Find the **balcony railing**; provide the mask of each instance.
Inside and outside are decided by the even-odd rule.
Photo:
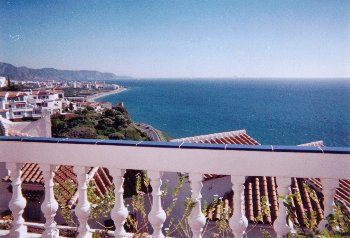
[[[18,119],[23,118],[23,115],[22,114],[18,115],[15,115],[13,112],[10,116],[11,119]]]
[[[22,112],[33,111],[34,108],[32,107],[19,107],[15,108],[10,109],[14,112]]]
[[[242,204],[245,176],[276,176],[279,194],[289,194],[290,177],[305,178],[320,178],[323,187],[325,216],[332,213],[332,204],[339,179],[350,179],[350,148],[328,147],[266,146],[223,145],[180,143],[80,139],[0,137],[0,162],[5,162],[12,178],[13,195],[9,205],[14,218],[13,226],[9,233],[13,237],[25,237],[26,231],[22,216],[26,203],[21,192],[21,164],[26,163],[38,163],[43,173],[45,184],[45,199],[42,205],[42,211],[46,219],[44,237],[58,237],[57,227],[54,219],[58,206],[53,193],[53,178],[55,165],[72,165],[77,176],[79,200],[74,212],[79,220],[79,237],[91,237],[92,233],[88,223],[90,205],[87,199],[87,170],[91,167],[104,167],[108,168],[113,178],[115,186],[115,204],[111,214],[116,228],[114,233],[115,237],[125,237],[125,231],[123,227],[128,214],[123,199],[123,174],[125,169],[146,170],[151,181],[153,202],[151,210],[148,217],[153,229],[153,237],[164,237],[162,227],[167,218],[160,202],[162,178],[162,172],[178,172],[189,173],[190,184],[192,191],[192,199],[196,203],[189,218],[189,224],[193,237],[199,238],[206,221],[201,209],[201,200],[202,178],[203,174],[211,174],[230,175],[234,194],[234,204],[233,215],[229,220],[229,224],[235,237],[241,237],[246,228],[246,220],[244,216]],[[283,205],[283,199],[279,198],[278,218],[273,225],[278,237],[282,237],[290,231],[290,227],[286,223],[286,209]],[[326,225],[323,220],[319,225],[320,229]]]
[[[41,114],[33,113],[32,116],[34,118],[41,118],[42,115]]]

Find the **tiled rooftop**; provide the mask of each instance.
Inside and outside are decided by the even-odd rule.
[[[77,186],[76,176],[73,170],[73,166],[60,165],[56,167],[54,179],[55,184],[59,185],[62,191],[64,197],[69,205],[74,205],[77,201],[77,196],[74,195],[71,197],[66,186],[66,181],[71,182],[71,185],[75,187]],[[98,195],[101,196],[106,192],[108,187],[112,185],[112,178],[109,174],[108,169],[95,167],[90,169],[89,175],[93,177],[93,181],[95,185]],[[23,183],[28,184],[35,184],[44,186],[44,180],[42,172],[38,164],[30,163],[25,163],[22,168],[22,174],[21,179]],[[3,180],[5,182],[11,182],[10,176],[6,176]]]
[[[245,212],[247,219],[251,222],[257,222],[267,224],[271,224],[277,218],[278,210],[278,200],[276,179],[273,177],[267,177],[247,177],[245,184]],[[315,212],[319,223],[323,216],[322,206],[323,196],[321,192],[321,185],[318,179],[291,178],[291,189],[292,193],[298,193],[301,197],[301,203],[295,198],[293,198],[293,207],[295,210],[294,222],[305,227],[305,217],[310,217],[311,213]],[[191,137],[177,139],[171,141],[178,142],[204,143],[217,144],[230,144],[253,145],[259,145],[259,143],[248,135],[245,130],[236,131]],[[350,193],[350,180],[340,180],[340,187],[337,189],[336,200],[347,206],[345,207],[350,213],[350,203],[348,200]],[[223,198],[225,208],[233,208],[233,191],[226,193]],[[215,210],[208,210],[208,219],[220,219],[220,205],[216,205]],[[265,197],[269,205],[267,214],[261,214],[262,197]],[[324,147],[323,141],[317,141],[298,145],[303,146]],[[226,175],[205,174],[204,181],[224,177]],[[314,193],[317,199],[313,200],[310,192]],[[318,186],[318,191],[314,188]]]
[[[32,91],[32,93],[30,94],[35,95],[45,95],[50,94],[46,91]]]
[[[219,133],[204,135],[184,138],[171,140],[173,142],[198,143],[221,144],[231,144],[252,145],[259,145],[259,143],[248,135],[247,135],[245,130],[237,130],[239,131],[234,131]]]
[[[7,98],[14,98],[18,96],[19,92],[14,92],[10,91],[9,93],[8,91]]]
[[[259,143],[252,138],[248,135],[247,135],[245,130],[237,130],[239,131],[234,131],[204,135],[192,137],[188,137],[184,138],[171,140],[171,142],[195,143],[199,143],[220,144],[229,144],[250,145],[259,145]],[[205,173],[204,178],[205,181],[222,177],[226,176],[224,175],[206,174]]]

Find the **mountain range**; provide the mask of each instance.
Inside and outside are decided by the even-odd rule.
[[[36,80],[40,81],[49,80],[72,80],[76,81],[95,80],[104,80],[123,79],[132,78],[128,76],[118,76],[112,73],[105,73],[97,71],[89,70],[61,70],[53,68],[34,69],[26,67],[17,67],[8,63],[4,63],[0,62],[0,76],[4,76],[7,77],[11,80]]]

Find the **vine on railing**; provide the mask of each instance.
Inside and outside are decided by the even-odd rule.
[[[229,208],[226,208],[222,197],[218,197],[218,195],[214,195],[214,197],[213,201],[208,206],[206,202],[205,201],[203,208],[203,213],[207,218],[207,214],[215,212],[215,211],[218,207],[220,215],[219,219],[215,221],[216,228],[217,228],[219,233],[218,234],[214,234],[213,237],[217,238],[222,237],[226,237],[230,236],[231,230],[228,223],[228,220],[232,211],[232,209],[228,207]],[[207,227],[209,223],[210,220],[208,220],[205,228],[204,231],[209,232],[213,231],[212,230],[208,230]]]
[[[70,198],[73,196],[77,189],[76,185],[74,185],[73,181],[65,181],[62,186],[57,185],[59,184],[55,184],[54,189],[54,194],[60,208],[61,215],[67,225],[72,226],[76,226],[76,223],[74,222],[72,210],[70,208],[68,204],[67,197]],[[66,196],[62,195],[66,193],[67,194]]]
[[[325,218],[328,223],[326,229],[320,230],[318,228],[317,215],[315,211],[305,211],[303,218],[304,223],[306,227],[304,227],[299,224],[294,222],[296,215],[296,210],[293,204],[293,198],[295,198],[298,203],[302,203],[300,193],[295,193],[287,195],[283,195],[280,197],[284,198],[284,205],[287,209],[287,219],[292,222],[296,230],[296,234],[288,234],[288,237],[330,237],[349,237],[350,227],[350,216],[344,211],[346,210],[341,203],[334,206],[334,213]],[[315,202],[321,203],[318,199],[314,190],[310,188],[308,184],[304,183],[304,187],[305,187],[309,197]]]
[[[332,228],[334,234],[335,231],[335,234],[348,234],[349,236],[350,228],[350,215],[345,212],[345,207],[344,209],[342,205],[336,205],[334,209],[334,213],[325,218],[327,219],[329,227]]]
[[[303,221],[305,226],[295,223],[296,219],[296,210],[294,202],[301,203],[301,195],[297,192],[286,195],[280,195],[284,200],[284,205],[287,209],[287,216],[286,221],[291,221],[295,228],[297,234],[288,234],[287,237],[348,237],[350,230],[350,216],[345,211],[339,203],[334,208],[334,213],[325,218],[328,222],[327,228],[320,231],[317,227],[317,216],[315,212],[311,212],[305,211]],[[150,190],[148,191],[150,181],[145,171],[136,175],[136,195],[132,195],[131,202],[127,206],[130,213],[127,219],[126,225],[129,231],[135,233],[134,237],[140,238],[147,237],[149,224],[147,217],[146,204],[151,204]],[[185,200],[183,215],[179,218],[172,217],[170,216],[178,200],[179,193],[183,186],[186,178],[184,175],[180,175],[178,183],[171,194],[169,190],[168,181],[163,182],[161,197],[171,196],[172,201],[168,206],[164,208],[169,219],[168,227],[164,228],[166,237],[170,237],[175,235],[183,237],[192,237],[188,223],[188,218],[194,205],[191,197]],[[113,186],[107,189],[105,195],[101,197],[96,195],[96,188],[91,180],[88,187],[88,198],[91,205],[90,218],[97,220],[102,217],[107,218],[114,205],[114,190]],[[212,237],[228,237],[231,232],[228,223],[229,216],[232,212],[231,208],[225,208],[223,198],[214,195],[213,201],[209,204],[204,202],[202,210],[205,216],[219,207],[220,217],[215,223],[215,228],[220,232],[217,234],[213,234]],[[72,212],[67,203],[66,199],[62,194],[62,188],[58,186],[54,186],[55,195],[61,209],[61,214],[68,225],[76,225],[74,221]],[[266,196],[261,196],[260,201],[261,209],[258,217],[256,217],[256,224],[263,220],[263,216],[269,214],[270,205]],[[72,182],[66,181],[63,186],[66,191],[71,197],[75,193],[76,187]],[[321,203],[317,199],[316,192],[305,183],[304,185],[309,196],[313,201]],[[107,237],[106,230],[111,228],[100,224],[106,231],[99,231],[94,233],[94,237]],[[259,229],[264,238],[272,237],[267,229]],[[212,232],[212,230],[208,230],[209,218],[204,228],[204,232]],[[247,233],[255,227],[254,225]]]
[[[148,233],[148,226],[149,224],[145,207],[145,199],[149,199],[149,203],[151,201],[148,190],[150,182],[148,176],[147,178],[147,173],[140,173],[136,175],[136,195],[133,195],[131,201],[131,212],[128,216],[127,218],[126,225],[130,231],[134,233],[139,235],[143,235],[144,233]],[[142,182],[143,180],[147,192],[142,191]]]

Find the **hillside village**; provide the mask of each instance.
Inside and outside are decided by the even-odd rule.
[[[47,110],[51,115],[56,114],[69,116],[71,112],[88,107],[92,107],[96,111],[101,111],[105,108],[111,108],[112,104],[105,102],[97,103],[90,99],[93,95],[106,93],[120,89],[121,87],[115,84],[106,84],[105,82],[75,81],[57,81],[53,80],[41,81],[10,81],[4,77],[0,77],[0,115],[4,118],[16,122],[21,121],[36,120],[42,117],[43,111]]]

